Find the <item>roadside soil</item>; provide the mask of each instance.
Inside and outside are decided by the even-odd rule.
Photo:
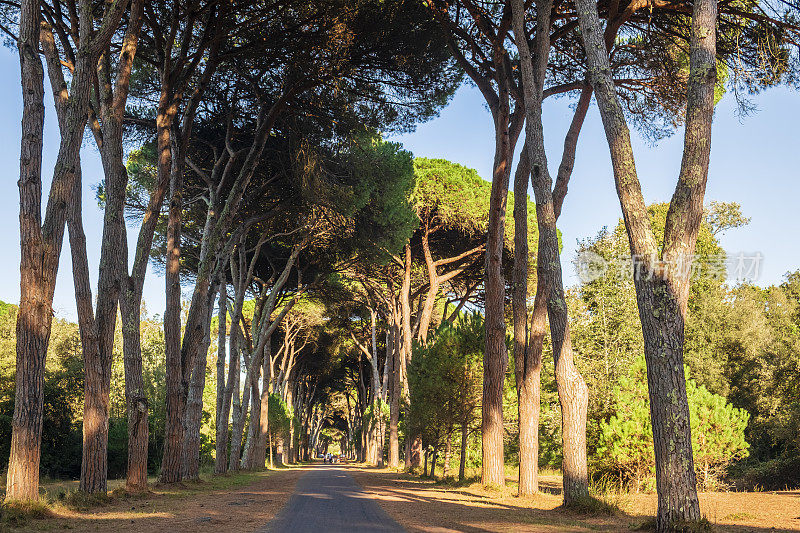
[[[647,525],[656,510],[655,494],[633,494],[607,495],[606,500],[621,509],[611,515],[588,515],[562,509],[560,492],[561,478],[557,475],[542,475],[540,485],[543,492],[533,497],[517,498],[513,479],[506,479],[509,486],[503,489],[487,489],[477,483],[461,485],[436,483],[394,471],[342,464],[367,495],[381,505],[384,511],[408,531],[433,533],[538,532],[633,531]],[[245,533],[262,529],[283,507],[294,492],[298,479],[312,467],[297,466],[278,470],[212,477],[204,481],[167,486],[155,486],[146,496],[113,496],[110,502],[79,511],[54,504],[51,518],[29,519],[19,528],[0,523],[0,532],[71,530],[79,532],[168,532],[191,533],[219,531]],[[705,517],[722,533],[800,531],[800,491],[776,492],[722,492],[701,494],[701,508]],[[60,484],[47,487],[52,495],[64,489]]]
[[[209,480],[171,485],[154,486],[147,495],[112,497],[110,502],[82,511],[72,510],[58,504],[54,505],[51,518],[29,519],[20,527],[5,526],[6,530],[13,532],[68,530],[78,532],[93,532],[104,531],[125,533],[156,532],[169,532],[190,533],[217,531],[234,532],[250,532],[263,528],[282,508],[294,491],[297,479],[308,470],[303,466],[230,476],[215,476]]]
[[[656,510],[656,496],[652,494],[624,494],[612,496],[606,499],[621,509],[612,515],[591,516],[561,509],[560,476],[541,476],[542,493],[533,497],[519,498],[514,495],[516,490],[513,486],[501,490],[484,488],[478,483],[462,486],[435,483],[388,470],[350,466],[350,473],[366,492],[377,500],[388,514],[410,532],[537,532],[630,531],[646,527]],[[717,531],[732,532],[800,531],[800,491],[752,492],[701,493],[701,510]]]

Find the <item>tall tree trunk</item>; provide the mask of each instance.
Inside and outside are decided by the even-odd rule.
[[[552,0],[542,0],[537,5],[535,64],[525,38],[518,39],[526,115],[526,142],[532,170],[531,177],[535,196],[539,234],[537,269],[538,287],[546,301],[554,354],[556,381],[562,413],[563,473],[564,503],[568,505],[588,495],[588,475],[586,451],[586,418],[588,406],[588,388],[574,363],[562,277],[556,217],[552,189],[552,180],[548,171],[541,114],[544,82],[550,45],[550,16]],[[523,2],[514,0],[514,35],[525,35]]]
[[[70,214],[67,221],[73,264],[73,278],[84,364],[84,406],[82,459],[79,489],[84,492],[102,494],[106,494],[108,424],[111,365],[111,358],[103,358],[100,353],[97,323],[92,307],[92,299],[86,248],[86,242],[82,221],[80,173],[78,171],[75,191],[71,200]]]
[[[116,78],[112,89],[110,51],[106,50],[97,70],[97,75],[103,88],[103,94],[99,95],[102,141],[99,146],[105,176],[106,194],[96,307],[93,336],[97,344],[96,350],[91,350],[86,354],[98,359],[85,365],[85,391],[84,436],[80,489],[89,493],[107,494],[107,476],[109,397],[111,384],[111,373],[118,304],[123,283],[127,277],[127,248],[124,212],[128,175],[124,162],[123,137],[124,110],[128,95],[131,71],[142,23],[143,1],[137,0],[131,4],[128,24],[117,63]],[[77,249],[84,255],[79,263],[86,261],[85,245]],[[85,282],[89,283],[87,267]]]
[[[226,394],[226,347],[227,325],[227,282],[223,273],[220,285],[218,305],[218,339],[217,362],[216,413],[216,424],[215,441],[216,447],[214,473],[219,474],[227,473],[227,456],[229,412],[225,410]]]
[[[183,170],[178,163],[178,154],[173,154],[168,163],[169,167],[159,165],[158,172],[170,172],[170,199],[167,226],[165,288],[166,300],[164,319],[165,350],[166,358],[165,372],[166,390],[165,435],[160,479],[162,483],[170,483],[180,481],[182,468],[183,416],[185,411],[187,383],[182,382],[183,368],[181,358],[181,296],[180,279],[181,235],[183,180]],[[159,153],[163,154],[168,149],[161,144],[179,142],[170,138],[169,131],[163,131],[172,125],[157,122]],[[159,116],[167,114],[159,112]]]
[[[499,89],[501,93],[498,106],[492,110],[495,124],[495,154],[493,168],[493,178],[490,199],[484,279],[485,293],[485,348],[483,360],[482,441],[482,484],[504,486],[505,482],[503,439],[503,391],[508,359],[505,341],[505,281],[502,268],[507,194],[516,135],[510,134],[510,117],[508,85],[501,82]],[[495,65],[499,72],[506,71],[503,57],[495,57]],[[504,81],[506,76],[500,75]]]
[[[207,313],[204,328],[205,332],[204,339],[202,343],[192,371],[188,393],[186,410],[184,418],[184,434],[182,475],[183,479],[195,479],[199,478],[200,458],[200,429],[202,420],[203,402],[203,395],[205,384],[208,351],[210,344],[210,324],[212,316],[213,306],[209,303],[207,307]],[[216,285],[209,294],[209,299],[212,303],[216,296]]]
[[[393,346],[391,359],[390,388],[389,396],[390,400],[389,443],[389,457],[388,464],[389,468],[398,468],[400,464],[399,449],[399,423],[401,390],[400,375],[400,343],[399,329],[396,310],[393,314],[395,318],[395,322],[392,328],[392,342]]]
[[[6,501],[38,501],[39,466],[43,404],[44,366],[51,325],[51,312],[47,297],[48,291],[43,274],[41,260],[43,245],[41,234],[41,175],[44,117],[44,72],[39,55],[39,2],[35,0],[22,0],[20,4],[19,39],[18,44],[21,72],[23,102],[19,185],[20,203],[20,292],[21,296],[16,329],[16,362],[15,399],[10,456],[7,476]]]
[[[529,331],[527,302],[528,292],[528,217],[527,200],[528,178],[530,174],[530,162],[526,143],[521,153],[515,176],[514,197],[515,238],[513,300],[515,375],[518,399],[519,445],[518,495],[523,496],[538,493],[538,431],[540,408],[540,381],[542,345],[546,324],[546,303],[538,290],[536,295],[530,333]]]
[[[143,288],[155,230],[169,183],[169,169],[171,161],[170,127],[161,127],[158,132],[158,180],[153,190],[138,235],[133,264],[129,276],[123,278],[123,288],[120,294],[120,310],[122,317],[123,355],[124,359],[126,404],[128,415],[128,461],[126,477],[126,491],[139,492],[147,490],[147,477],[149,430],[148,412],[149,404],[144,389],[143,369],[141,347],[141,315]],[[157,121],[165,125],[172,123],[176,112],[176,106],[160,106]],[[123,265],[128,264],[127,236],[123,240]]]
[[[404,251],[404,269],[403,282],[401,288],[400,300],[401,304],[401,316],[403,340],[403,356],[401,362],[402,368],[405,368],[412,358],[412,339],[410,294],[412,261],[411,246],[407,244]],[[407,443],[406,464],[406,468],[417,468],[420,466],[422,450],[422,442],[419,436],[410,434],[406,436]],[[405,387],[407,392],[408,383],[406,378]]]
[[[658,500],[656,527],[657,531],[667,531],[682,523],[696,521],[701,517],[697,493],[691,442],[691,428],[683,367],[684,325],[690,284],[688,262],[692,260],[702,217],[703,201],[708,174],[716,76],[716,0],[700,0],[693,5],[684,151],[678,182],[668,210],[661,256],[649,219],[635,166],[629,131],[611,77],[607,51],[603,44],[599,18],[594,4],[586,0],[577,0],[578,17],[594,88],[612,158],[615,180],[632,253],[637,265],[634,281],[643,332],[654,443]]]

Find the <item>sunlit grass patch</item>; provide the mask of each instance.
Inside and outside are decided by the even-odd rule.
[[[52,515],[51,510],[46,501],[38,501],[7,502],[0,505],[0,524],[13,527],[20,527],[25,525],[28,520],[46,518]]]
[[[618,505],[601,495],[595,495],[589,494],[570,501],[569,503],[565,502],[562,506],[565,509],[582,514],[593,516],[612,516],[623,512]]]
[[[79,490],[57,495],[56,501],[68,509],[78,511],[84,511],[111,503],[115,500],[114,496],[107,493],[103,494],[90,494]]]

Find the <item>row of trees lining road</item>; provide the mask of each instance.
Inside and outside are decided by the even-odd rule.
[[[735,481],[741,487],[781,488],[795,485],[797,405],[778,399],[791,397],[797,350],[797,275],[791,275],[783,285],[761,289],[747,284],[728,288],[720,277],[704,273],[693,285],[689,306],[685,360],[692,383],[687,384],[697,476],[704,490],[717,490]],[[655,475],[641,334],[632,279],[620,267],[567,292],[575,350],[589,388],[598,392],[590,397],[586,448],[592,475],[629,490],[654,490]],[[371,416],[368,392],[373,380],[371,365],[349,335],[370,339],[369,310],[333,304],[361,299],[360,290],[340,290],[335,302],[323,303],[304,300],[297,303],[275,335],[273,356],[293,347],[301,368],[296,377],[323,375],[317,387],[310,442],[330,450],[333,436],[339,449],[367,459]],[[480,315],[467,315],[444,328],[427,346],[418,348],[410,366],[412,423],[422,434],[423,450],[437,477],[455,476],[464,457],[464,477],[469,479],[480,465],[480,412],[483,323]],[[83,372],[78,324],[56,320],[46,368],[42,472],[55,478],[80,476]],[[162,323],[158,317],[142,321],[144,392],[154,406],[150,413],[150,476],[158,472],[163,440],[165,390]],[[117,327],[111,379],[109,445],[109,477],[125,476],[127,433],[121,327]],[[0,450],[7,455],[12,431],[15,305],[4,305],[0,317],[0,369],[5,386],[0,391]],[[545,360],[542,377],[541,465],[553,469],[561,463],[559,411],[552,364]],[[202,399],[199,454],[202,469],[210,469],[223,454],[215,454],[220,417],[216,413],[218,375],[209,364]],[[292,430],[297,438],[304,430],[275,387],[269,401],[268,446],[275,463],[280,453],[288,462]],[[623,265],[628,252],[624,224],[586,240],[583,249],[607,260],[610,265]],[[515,380],[509,372],[504,389],[505,440],[510,465],[515,465],[520,452]],[[710,208],[699,235],[698,250],[711,273],[720,254],[716,208]],[[391,375],[391,352],[386,352],[385,324],[379,314],[376,327],[381,388]],[[655,232],[662,232],[667,210],[665,204],[650,207]],[[216,355],[219,326],[215,318],[211,325],[210,360]],[[418,373],[450,379],[415,380]],[[407,429],[404,414],[400,428],[401,443]],[[388,410],[384,403],[384,418],[375,420],[388,426]],[[364,319],[354,331],[350,323],[360,315]],[[381,440],[388,450],[388,434]]]
[[[46,368],[56,275],[64,234],[68,230],[83,366],[81,492],[106,494],[114,359],[121,333],[127,421],[127,491],[146,491],[151,449],[151,405],[143,361],[142,296],[147,265],[152,260],[165,274],[163,426],[159,479],[166,484],[200,476],[209,355],[215,353],[214,472],[262,468],[268,460],[307,461],[320,446],[334,442],[358,459],[381,465],[388,433],[388,467],[399,467],[403,438],[405,467],[434,471],[442,445],[448,469],[455,426],[461,429],[459,474],[463,479],[474,410],[481,406],[481,481],[486,485],[505,485],[508,351],[507,326],[512,324],[520,496],[537,492],[545,348],[550,350],[559,405],[564,504],[579,505],[588,497],[592,406],[571,320],[577,300],[564,288],[558,227],[586,114],[594,94],[604,123],[628,242],[626,252],[637,264],[628,303],[637,302],[647,374],[658,507],[657,530],[700,519],[692,433],[695,426],[684,371],[692,281],[683,265],[695,257],[702,234],[714,104],[729,89],[739,98],[777,84],[797,82],[797,7],[770,4],[607,2],[429,0],[386,3],[374,0],[259,3],[211,0],[138,1],[24,0],[2,7],[2,29],[18,43],[24,95],[20,168],[21,297],[17,315],[15,390],[6,501],[38,499]],[[465,78],[478,87],[492,115],[495,150],[491,184],[466,167],[438,159],[417,159],[381,134],[407,130],[436,115]],[[684,153],[675,193],[655,225],[636,173],[628,122],[654,139],[685,127]],[[82,219],[80,146],[88,127],[104,168],[97,198],[104,212],[103,237],[94,304]],[[554,180],[548,168],[542,112],[546,97],[578,96]],[[61,141],[46,207],[42,209],[42,167],[46,69]],[[717,224],[737,225],[737,209],[711,211]],[[608,413],[602,445],[609,449],[619,415]],[[690,386],[694,398],[716,406],[727,404]],[[136,249],[129,253],[127,231],[138,226]],[[475,367],[476,342],[484,342],[480,372]],[[439,397],[446,408],[430,410],[429,397]],[[482,378],[480,403],[472,394],[477,376]],[[726,443],[731,454],[742,457],[743,445]],[[521,156],[514,169],[514,155],[524,130]],[[182,289],[191,287],[190,302],[182,307]],[[707,473],[721,463],[703,458]],[[446,387],[461,379],[460,395]],[[529,176],[535,202],[527,198]]]
[[[762,289],[748,285],[727,289],[718,277],[704,275],[692,285],[685,359],[691,381],[687,386],[697,476],[704,490],[715,490],[732,482],[778,488],[793,486],[792,461],[796,459],[797,406],[776,400],[791,396],[792,372],[798,339],[792,328],[797,319],[796,276],[790,276],[784,285]],[[633,283],[622,269],[567,291],[575,349],[590,389],[599,393],[590,397],[587,445],[591,473],[629,490],[654,490],[655,477],[641,332],[638,322]],[[373,379],[371,365],[351,341],[351,307],[335,307],[304,301],[297,303],[278,332],[272,355],[293,347],[302,366],[297,377],[323,374],[313,407],[309,440],[312,449],[331,449],[333,435],[339,449],[368,461],[371,420],[388,425],[388,408],[381,419],[372,418],[368,394]],[[458,320],[417,350],[410,366],[412,423],[421,436],[428,475],[455,476],[463,461],[465,479],[480,465],[479,415],[483,323],[478,314],[464,325]],[[42,471],[54,478],[80,475],[83,372],[78,325],[56,320],[46,372]],[[163,331],[161,321],[143,321],[145,391],[154,406],[149,417],[151,431],[149,473],[157,474],[163,441],[164,407]],[[110,400],[109,476],[125,476],[127,434],[121,332],[117,327]],[[303,426],[275,388],[269,399],[268,449],[274,462],[299,448]],[[557,468],[561,461],[558,405],[552,365],[544,364],[542,387],[541,465]],[[14,325],[17,307],[6,305],[0,326],[4,341],[0,363],[7,388],[0,390],[0,442],[8,453],[13,407]],[[214,465],[217,429],[216,400],[217,374],[209,367],[202,397],[199,457],[204,469]],[[586,249],[616,265],[629,253],[623,223],[612,232],[604,231],[586,242]],[[505,381],[505,444],[512,466],[519,455],[516,389],[512,374]],[[721,250],[714,236],[719,227],[711,224],[702,227],[697,248],[712,268]],[[380,317],[376,324],[380,386],[388,382],[386,360],[384,325]],[[663,230],[667,205],[650,208],[656,233]],[[360,297],[358,291],[340,291],[336,301]],[[216,351],[218,324],[212,321],[212,358]],[[356,334],[369,339],[369,321]],[[401,442],[408,429],[404,416],[400,429]],[[337,317],[334,324],[319,317]],[[420,374],[437,379],[416,380]],[[711,208],[707,220],[716,218]]]
[[[637,282],[638,303],[645,332],[659,498],[657,529],[664,530],[683,520],[699,520],[683,369],[683,322],[689,285],[688,276],[662,266],[692,257],[701,215],[708,168],[710,129],[719,69],[733,73],[737,85],[754,89],[785,80],[792,81],[797,58],[791,52],[797,30],[783,8],[759,5],[757,13],[726,5],[662,6],[634,2],[599,6],[587,0],[572,7],[549,1],[530,3],[520,1],[497,3],[449,1],[429,2],[450,39],[450,46],[460,66],[480,89],[493,116],[496,144],[485,279],[486,348],[484,357],[483,440],[483,483],[504,484],[502,425],[502,384],[506,366],[503,275],[500,268],[505,192],[508,188],[514,147],[525,122],[525,142],[517,176],[530,176],[536,199],[540,257],[537,261],[537,297],[545,299],[540,305],[541,330],[546,309],[553,345],[562,416],[564,493],[566,504],[586,497],[588,488],[585,433],[588,391],[574,363],[561,272],[556,223],[571,172],[578,135],[592,91],[596,96],[609,142],[619,195],[634,256],[645,262],[645,274]],[[661,115],[668,126],[679,122],[685,108],[686,146],[682,168],[662,247],[657,244],[648,223],[631,151],[625,110],[619,102],[624,95],[629,116],[648,128]],[[554,186],[548,171],[541,114],[543,98],[566,91],[581,91]],[[739,38],[750,33],[763,35],[786,52],[765,61],[757,51],[759,38],[745,45]],[[518,309],[515,330],[515,354],[527,354],[527,319]],[[536,488],[534,465],[520,468],[520,485]],[[586,52],[582,68],[575,68],[575,50]],[[763,76],[742,76],[744,63],[755,72],[770,72]],[[526,265],[520,265],[514,281],[525,279]],[[689,75],[680,61],[689,56]],[[518,52],[519,68],[515,68],[514,46]],[[519,303],[524,290],[516,283]],[[528,369],[523,366],[518,372],[524,379]],[[540,362],[534,353],[532,367]]]
[[[269,5],[221,2],[116,2],[95,7],[91,2],[31,1],[4,8],[5,28],[19,43],[24,92],[21,170],[22,297],[18,325],[17,399],[6,497],[11,501],[37,498],[43,374],[55,277],[65,224],[68,220],[83,344],[86,354],[83,491],[105,493],[111,344],[118,301],[125,323],[131,424],[129,490],[145,489],[147,401],[141,392],[138,316],[145,269],[165,196],[170,196],[164,247],[167,294],[165,321],[168,393],[162,481],[182,479],[183,420],[191,375],[208,323],[218,277],[240,235],[231,235],[245,197],[258,196],[254,176],[261,175],[265,145],[284,124],[306,114],[342,138],[360,128],[404,128],[435,113],[454,88],[458,75],[450,66],[444,43],[438,44],[425,10],[414,3],[285,3]],[[78,147],[89,122],[104,163],[103,201],[106,212],[97,311],[93,312],[80,224]],[[143,138],[153,145],[155,177],[148,190],[132,273],[125,273],[127,256],[123,214],[128,176],[123,167],[123,123],[130,139]],[[185,186],[192,166],[211,192],[195,276],[195,288],[183,337],[180,316],[181,257]],[[43,53],[58,111],[62,143],[43,224],[41,220],[41,161],[44,106]],[[193,164],[191,151],[201,139],[192,131],[220,118],[228,127],[210,138],[220,148],[212,170]],[[397,49],[403,49],[406,60],[398,61]],[[220,110],[220,100],[235,104]],[[126,111],[129,89],[134,93]]]

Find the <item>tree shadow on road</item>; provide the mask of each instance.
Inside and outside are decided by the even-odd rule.
[[[560,483],[558,479],[543,479],[541,483],[542,493],[529,497],[516,497],[514,488],[488,489],[477,483],[461,486],[423,479],[403,473],[353,466],[349,471],[367,493],[374,497],[389,514],[409,531],[438,532],[461,531],[469,533],[482,533],[504,531],[568,532],[649,530],[653,517],[643,513],[616,510],[610,514],[577,512],[562,506]],[[739,516],[732,516],[727,522],[745,520],[746,524],[718,523],[725,517],[708,517],[717,530],[736,533],[753,532],[800,531],[800,519],[796,528],[771,527],[765,524],[751,525],[755,517],[744,512]]]

